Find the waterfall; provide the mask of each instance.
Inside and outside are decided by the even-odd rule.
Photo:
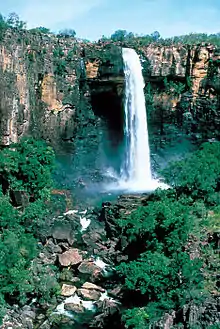
[[[142,74],[142,68],[140,60],[135,50],[127,48],[123,48],[123,55],[125,79],[125,102],[124,106],[125,118],[125,125],[124,129],[125,141],[125,157],[123,165],[122,163],[121,174],[122,180],[127,182],[128,185],[133,185],[139,188],[148,189],[148,188],[152,182],[149,142],[148,136],[147,117],[145,103],[144,86],[145,86]]]
[[[150,158],[150,151],[148,134],[147,117],[145,102],[144,87],[145,85],[142,73],[142,68],[140,60],[135,50],[123,47],[122,52],[124,64],[125,84],[125,89],[124,112],[125,117],[124,132],[124,137],[125,151],[123,163],[121,164],[120,176],[117,180],[117,187],[114,185],[110,185],[108,189],[113,189],[126,190],[134,192],[142,191],[143,192],[152,191],[158,188],[167,189],[169,186],[152,177]],[[112,177],[117,177],[114,172],[109,170],[109,174],[113,173]]]

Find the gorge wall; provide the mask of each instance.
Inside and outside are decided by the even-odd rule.
[[[109,84],[110,80],[108,77],[114,74],[108,71],[108,65],[111,69],[112,64],[107,57],[100,66],[99,58],[94,58],[90,46],[86,47],[77,42],[73,39],[63,39],[40,34],[32,34],[26,31],[17,33],[9,30],[0,46],[0,74],[1,78],[0,95],[1,102],[0,106],[1,116],[1,144],[6,145],[17,141],[22,135],[29,134],[43,138],[52,142],[63,140],[71,140],[74,136],[81,123],[85,126],[85,122],[82,123],[80,116],[85,116],[86,111],[89,118],[93,114],[89,112],[90,103],[89,99],[90,95],[89,87],[87,84],[88,80],[93,79],[100,70],[104,78],[103,83]],[[121,61],[120,66],[122,68],[122,62],[119,49],[117,54],[113,54],[114,66],[117,61]],[[108,86],[107,88],[114,94],[114,89]],[[90,57],[95,61],[91,66]],[[119,75],[117,72],[116,76],[117,80]],[[85,113],[82,113],[83,108]]]
[[[93,155],[99,151],[99,143],[102,136],[103,130],[112,130],[116,145],[121,138],[123,123],[123,96],[124,84],[123,65],[121,53],[121,46],[129,46],[121,43],[116,44],[108,42],[95,44],[78,42],[73,38],[60,38],[50,35],[20,31],[8,30],[0,44],[0,139],[1,145],[8,145],[19,140],[23,135],[30,135],[43,138],[58,148],[73,146],[77,150],[83,149],[80,145],[87,147]],[[162,46],[155,44],[145,46],[135,46],[136,50],[141,56],[146,84],[145,92],[149,119],[156,128],[155,136],[169,135],[169,129],[177,127],[196,138],[205,139],[219,136],[220,50],[213,45],[188,46],[184,45]]]
[[[193,46],[181,45],[161,47],[152,45],[139,49],[145,60],[145,76],[146,82],[151,82],[151,92],[152,100],[149,96],[149,91],[146,91],[148,104],[153,107],[152,117],[156,115],[156,120],[163,131],[163,123],[172,123],[189,133],[194,137],[200,139],[205,139],[213,137],[219,137],[219,93],[220,53],[220,49],[213,45],[205,45]]]

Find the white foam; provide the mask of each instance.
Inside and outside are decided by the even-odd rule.
[[[91,224],[91,220],[86,218],[87,217],[81,217],[80,215],[80,223],[82,227],[81,230],[81,232],[85,231],[89,226]]]
[[[95,309],[94,302],[90,301],[85,301],[80,298],[77,294],[75,294],[72,296],[67,298],[64,302],[64,304],[71,303],[77,305],[81,305],[86,309],[92,311],[96,310]]]
[[[85,209],[85,210],[78,213],[83,214],[85,215],[87,213],[87,209]]]
[[[120,302],[108,296],[108,295],[107,291],[106,291],[102,293],[100,298],[99,301],[103,301],[107,299],[108,300],[117,304],[122,304]]]
[[[65,211],[64,215],[69,215],[73,214],[78,213],[78,210],[70,210],[66,212]]]
[[[95,265],[99,267],[103,270],[107,269],[106,268],[106,267],[110,267],[110,265],[101,260],[100,257],[97,257],[95,261],[94,262]]]
[[[96,308],[93,301],[85,301],[80,298],[77,294],[72,295],[74,296],[68,297],[60,304],[56,307],[56,311],[53,313],[57,314],[55,313],[59,314],[64,315],[70,318],[74,318],[73,312],[65,310],[65,304],[72,303],[70,304],[81,305],[86,309],[91,311],[95,311]]]

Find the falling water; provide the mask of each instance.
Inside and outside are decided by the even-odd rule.
[[[137,191],[148,191],[153,190],[158,187],[167,188],[167,185],[159,182],[158,180],[152,179],[148,133],[147,118],[145,103],[144,87],[145,85],[142,73],[142,68],[140,60],[135,50],[127,48],[123,48],[123,55],[125,79],[125,102],[124,106],[125,116],[125,125],[124,129],[125,141],[125,157],[122,165],[121,172],[120,185],[130,190]]]
[[[142,72],[142,68],[140,60],[135,50],[127,48],[123,48],[122,52],[124,64],[125,84],[125,95],[124,110],[125,116],[124,135],[125,149],[124,160],[122,164],[119,177],[115,174],[114,170],[108,170],[108,175],[117,180],[116,184],[111,184],[107,187],[110,191],[115,189],[132,192],[143,192],[152,191],[158,188],[167,189],[169,186],[152,177],[150,158],[150,152],[148,135],[147,116],[145,103],[144,86],[145,86]]]
[[[147,187],[152,180],[150,160],[150,153],[148,135],[147,119],[145,103],[144,88],[144,82],[140,60],[136,52],[133,49],[125,48],[123,50],[124,69],[126,85],[125,86],[125,129],[124,127],[125,135],[125,141],[126,145],[125,152],[125,160],[122,169],[122,178],[140,187]]]

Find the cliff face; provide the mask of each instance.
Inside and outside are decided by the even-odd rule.
[[[195,46],[191,47],[182,45],[178,46],[172,46],[160,47],[151,45],[141,49],[145,58],[149,63],[150,69],[146,78],[150,81],[154,81],[160,78],[170,77],[171,79],[184,82],[188,77],[191,81],[191,88],[194,99],[199,96],[204,92],[204,83],[209,75],[212,66],[216,64],[217,65],[220,58],[219,49],[212,45],[204,46]],[[217,69],[210,78],[216,76],[219,72],[218,67]],[[209,91],[212,92],[210,86],[208,86]]]
[[[114,89],[114,85],[122,84],[124,79],[120,76],[121,72],[112,72],[113,65],[106,56],[102,55],[103,59],[95,57],[90,45],[85,46],[70,38],[63,39],[39,34],[32,34],[25,31],[17,33],[9,31],[0,45],[0,126],[1,144],[6,145],[18,141],[21,136],[29,134],[46,139],[54,144],[58,144],[62,141],[72,140],[81,126],[93,116],[90,104],[90,89],[87,83],[92,79],[91,90],[98,89],[98,85],[105,89]],[[115,61],[121,62],[120,50],[116,48]],[[101,74],[104,78],[101,85],[99,78]],[[113,74],[119,82],[114,83]],[[102,48],[102,53],[106,52]]]
[[[159,129],[160,135],[168,135],[177,128],[189,135],[196,140],[206,140],[210,138],[220,137],[219,133],[220,123],[219,99],[220,85],[220,49],[212,45],[190,46],[183,45],[175,46],[159,46],[150,45],[147,47],[143,47],[138,50],[142,57],[146,84],[150,83],[151,89],[146,88],[146,101],[147,107],[150,111],[151,120]]]
[[[0,45],[0,130],[1,144],[7,145],[18,140],[21,136],[29,134],[46,139],[55,145],[60,145],[65,141],[72,142],[78,139],[82,140],[86,138],[98,142],[99,127],[105,122],[110,130],[116,131],[122,131],[123,121],[123,96],[124,84],[123,65],[120,47],[112,44],[82,44],[71,38],[60,38],[27,32],[18,32],[9,31]],[[159,125],[166,123],[176,123],[183,126],[185,120],[192,126],[196,116],[213,125],[213,131],[218,130],[218,113],[220,85],[219,74],[220,50],[213,46],[166,46],[151,45],[137,49],[142,58],[144,77],[147,85],[151,84],[151,105],[153,109],[152,120]],[[147,108],[150,92],[146,90]]]
[[[6,145],[12,142],[16,142],[20,136],[30,133],[43,137],[46,139],[57,135],[58,132],[65,135],[66,131],[74,125],[72,119],[76,105],[79,101],[78,88],[78,80],[79,76],[78,69],[79,65],[78,61],[80,48],[73,42],[64,44],[59,40],[53,40],[44,36],[31,36],[24,31],[23,34],[8,33],[0,47],[1,90],[1,142]],[[71,82],[71,88],[70,93],[75,90],[74,98],[75,104],[70,104],[65,100],[67,89]],[[62,68],[62,59],[67,57],[69,48],[72,52],[72,57],[69,65]],[[55,52],[62,52],[62,57],[58,62]],[[54,73],[56,69],[61,78],[58,83]],[[65,79],[62,78],[65,71]]]

